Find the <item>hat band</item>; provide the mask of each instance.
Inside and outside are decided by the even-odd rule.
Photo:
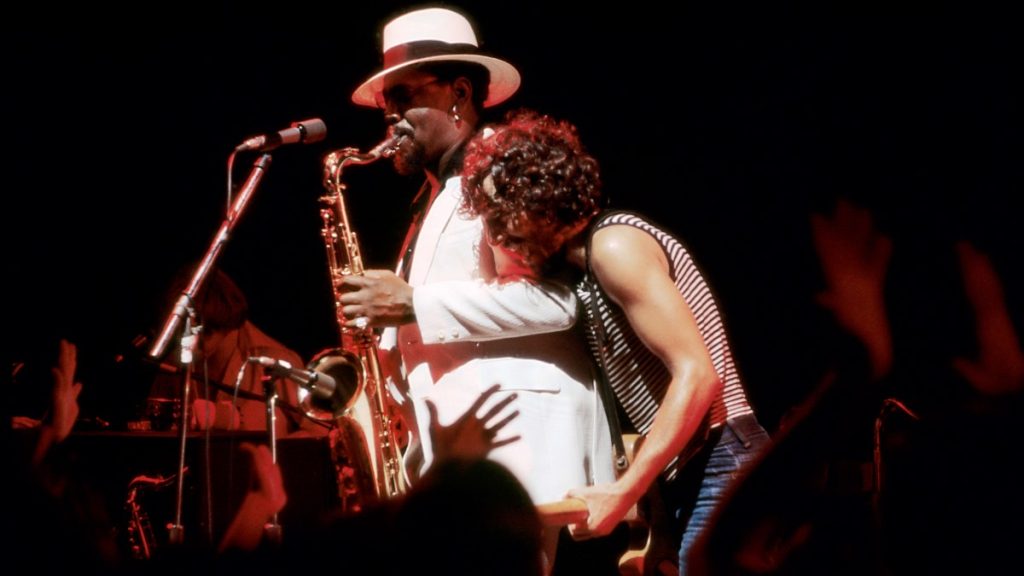
[[[466,43],[449,43],[441,41],[423,40],[397,45],[387,50],[383,56],[383,65],[385,69],[389,68],[417,59],[428,57],[459,54],[478,53],[478,46]]]

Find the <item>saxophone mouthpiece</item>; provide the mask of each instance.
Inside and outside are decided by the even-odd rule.
[[[369,155],[375,158],[380,157],[388,158],[395,154],[405,137],[405,134],[394,134],[384,140],[374,147],[368,154]]]

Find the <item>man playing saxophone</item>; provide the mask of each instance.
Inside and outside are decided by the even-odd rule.
[[[408,12],[388,22],[383,31],[383,68],[360,85],[351,97],[356,104],[382,109],[398,146],[391,162],[401,175],[425,174],[425,182],[414,202],[420,213],[407,237],[397,272],[373,269],[343,278],[343,312],[349,327],[383,326],[380,344],[383,353],[397,354],[418,429],[414,453],[421,453],[420,473],[444,447],[432,447],[429,421],[447,425],[467,411],[495,383],[501,387],[479,410],[488,412],[495,403],[506,402],[519,416],[495,433],[493,427],[484,429],[498,444],[487,456],[507,466],[525,486],[535,504],[560,501],[569,489],[614,479],[609,430],[582,338],[574,330],[578,302],[567,285],[538,278],[525,265],[499,276],[493,251],[484,240],[481,220],[460,215],[462,147],[482,129],[484,109],[500,104],[516,93],[520,74],[511,64],[480,52],[474,30],[465,16],[447,9],[433,8]],[[545,549],[550,566],[557,543],[557,532],[546,535]],[[518,435],[518,441],[502,442]]]

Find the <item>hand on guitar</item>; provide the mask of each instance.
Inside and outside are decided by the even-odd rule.
[[[637,520],[637,510],[636,503],[639,498],[620,490],[618,483],[611,483],[579,488],[571,490],[566,497],[580,501],[587,512],[585,520],[575,523],[569,524],[568,529],[573,538],[579,540],[605,536],[611,533],[620,522],[625,521],[629,522]]]
[[[574,539],[581,540],[608,535],[621,522],[625,522],[634,527],[643,525],[637,508],[644,494],[632,493],[625,488],[621,478],[617,482],[577,488],[569,491],[566,497],[579,501],[588,513],[586,521],[569,525],[570,533]],[[636,454],[643,442],[643,436],[636,434],[623,434],[624,449],[628,462],[632,465]]]

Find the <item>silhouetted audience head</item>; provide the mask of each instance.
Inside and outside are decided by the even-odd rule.
[[[406,496],[395,518],[396,550],[402,550],[397,563],[403,567],[397,573],[410,573],[422,570],[427,566],[449,575],[477,574],[526,576],[542,574],[542,525],[534,505],[522,484],[501,464],[485,459],[451,459],[435,463]]]

